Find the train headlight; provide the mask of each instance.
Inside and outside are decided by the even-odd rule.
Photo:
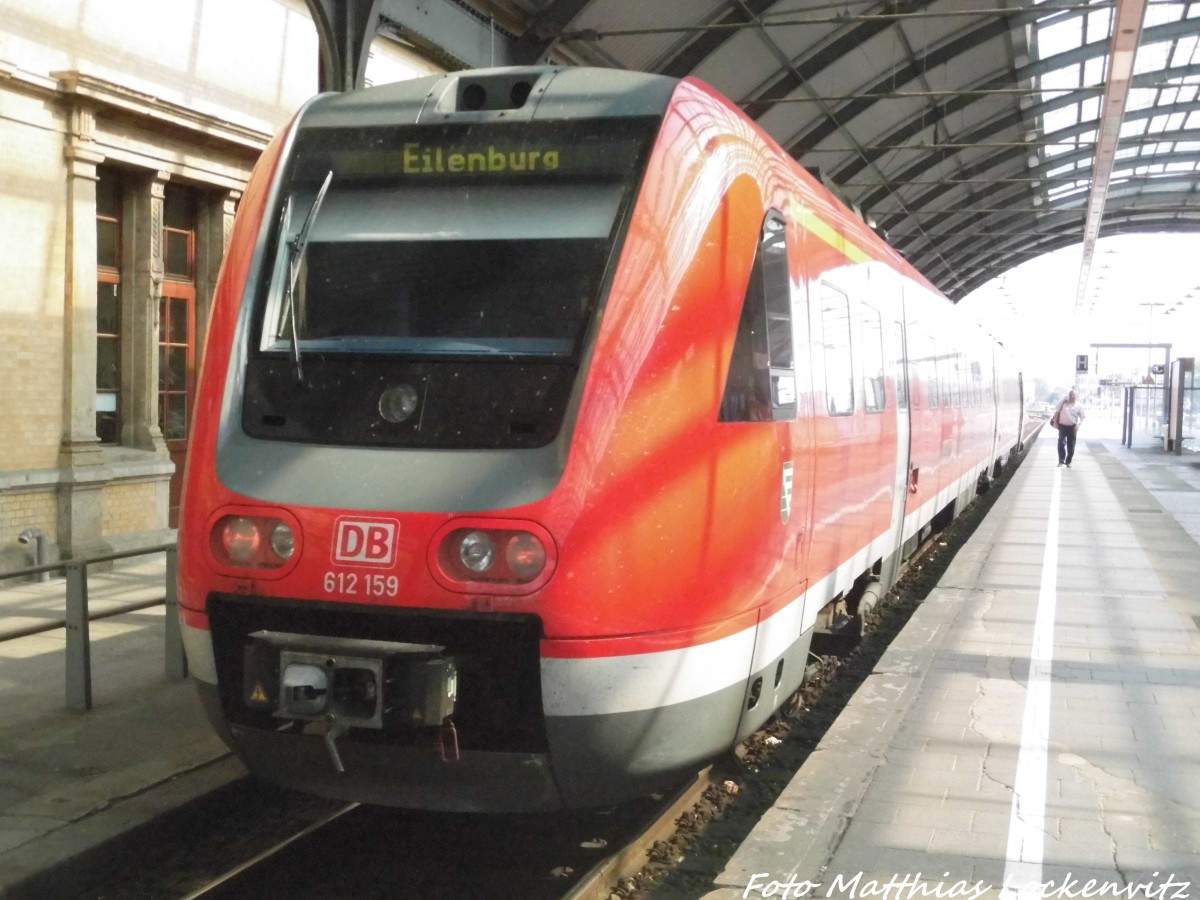
[[[291,558],[295,550],[295,537],[291,527],[281,522],[272,529],[270,539],[271,548],[279,558],[286,561]]]
[[[492,567],[496,556],[496,548],[494,540],[484,531],[471,531],[463,536],[459,544],[459,557],[463,565],[469,570],[477,574],[484,574]]]
[[[217,519],[211,528],[209,546],[213,560],[221,568],[264,570],[279,570],[294,557],[297,547],[296,533],[292,524],[271,516],[246,514],[230,514]]]
[[[458,519],[444,526],[430,546],[430,560],[434,575],[446,587],[454,591],[505,594],[525,594],[547,582],[555,567],[556,561],[553,542],[544,528],[531,522],[489,519]]]
[[[398,424],[410,418],[417,408],[419,401],[418,391],[410,384],[404,383],[389,387],[381,395],[378,406],[379,412],[382,418],[389,423]]]

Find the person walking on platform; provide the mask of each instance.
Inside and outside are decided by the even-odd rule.
[[[1078,429],[1084,417],[1084,410],[1078,405],[1075,391],[1071,389],[1066,398],[1061,402],[1052,418],[1051,423],[1059,432],[1057,445],[1058,459],[1058,465],[1070,468],[1074,454]]]

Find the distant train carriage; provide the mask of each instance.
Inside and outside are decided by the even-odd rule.
[[[180,606],[191,670],[212,723],[255,773],[278,783],[333,797],[420,808],[532,810],[605,804],[661,787],[748,736],[802,683],[812,633],[869,587],[884,588],[935,517],[950,517],[1019,441],[1020,385],[1000,350],[733,105],[699,82],[619,71],[545,67],[464,72],[313,99],[262,156],[242,203],[215,302],[198,398],[180,530]]]

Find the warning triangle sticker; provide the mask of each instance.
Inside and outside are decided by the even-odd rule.
[[[249,698],[250,702],[263,703],[269,703],[270,701],[261,683],[256,683],[252,692]]]

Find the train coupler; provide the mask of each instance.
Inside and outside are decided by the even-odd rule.
[[[457,700],[457,667],[441,646],[263,631],[251,633],[244,649],[243,700],[248,707],[271,711],[277,719],[307,723],[305,731],[321,735],[338,774],[345,771],[336,742],[353,728],[379,731],[438,728],[442,759],[458,758],[458,740],[452,724],[445,730]]]
[[[335,742],[350,729],[332,715],[328,719],[329,728],[324,735],[323,740],[332,761],[336,774],[340,776],[345,774],[345,767],[342,761]]]

